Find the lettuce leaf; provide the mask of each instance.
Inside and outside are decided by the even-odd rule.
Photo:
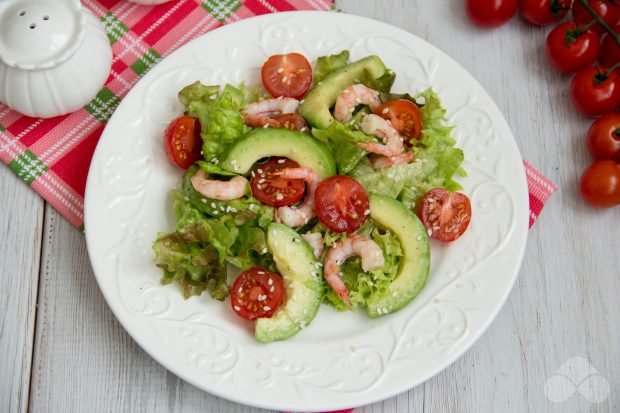
[[[356,143],[361,142],[367,142],[373,139],[362,132],[351,129],[349,125],[345,125],[339,122],[332,122],[327,129],[312,129],[312,135],[319,140],[327,144],[334,156],[339,174],[346,174],[352,171],[360,160],[366,156],[367,152],[357,146]]]
[[[348,65],[349,61],[349,51],[344,49],[341,53],[328,56],[318,57],[314,73],[314,82],[315,84],[323,80],[328,74],[332,72]]]
[[[185,107],[187,113],[198,118],[201,125],[201,136],[203,140],[203,155],[206,160],[216,159],[229,145],[243,135],[248,129],[244,123],[240,111],[244,106],[258,98],[257,91],[242,84],[238,87],[226,85],[221,92],[219,86],[207,86],[195,81],[195,83],[187,86],[179,92],[179,99]]]
[[[370,272],[363,272],[360,257],[351,257],[340,267],[341,278],[349,291],[349,299],[353,308],[365,307],[373,295],[384,293],[396,276],[403,253],[400,243],[394,234],[389,231],[381,231],[375,227],[370,219],[360,229],[358,233],[366,236],[375,241],[384,253],[384,265]],[[325,284],[324,301],[340,311],[348,310],[347,306],[328,284]],[[344,238],[342,234],[325,234],[325,238],[329,238],[332,243],[339,239]]]

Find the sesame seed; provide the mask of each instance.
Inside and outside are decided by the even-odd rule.
[[[204,197],[203,199],[202,197],[201,202],[206,204],[207,202],[207,201]]]
[[[301,104],[303,104],[305,100],[303,99],[298,102]]]
[[[234,159],[230,161],[231,165],[234,165],[238,162],[236,161],[238,160]]]
[[[389,111],[389,109],[388,108],[384,108],[382,111],[383,114],[387,114]]]
[[[218,215],[219,213],[219,211],[217,210],[215,210],[213,211],[212,212],[213,215]]]
[[[256,272],[260,275],[262,275],[266,273],[263,271],[260,271]]]
[[[272,285],[269,290],[270,292],[274,292],[275,289]]]
[[[431,236],[433,232],[431,228],[430,227],[427,231],[427,233],[430,237]]]
[[[279,158],[278,163],[281,164],[285,163],[285,160],[284,159],[280,159]]]
[[[235,207],[231,207],[230,211],[234,213],[236,213],[238,211]]]
[[[258,183],[261,184],[265,182],[265,180],[266,179],[262,178],[260,179],[259,179]]]
[[[254,177],[255,177],[255,172],[253,171],[251,171],[251,176]]]
[[[278,200],[282,200],[283,199],[283,195],[280,193],[279,192],[276,196],[277,201]]]
[[[189,202],[189,198],[188,197],[184,197],[184,200],[188,202]]]
[[[266,124],[261,127],[263,128],[269,128],[269,124]]]
[[[286,83],[288,80],[288,76],[284,76],[281,80],[282,83]]]
[[[423,238],[422,234],[421,236],[420,234],[417,238],[418,241],[421,241]]]
[[[370,214],[370,209],[366,209],[364,212],[365,217],[366,216]]]
[[[300,131],[303,132],[304,132],[308,129],[306,127],[302,127]]]
[[[277,69],[277,73],[281,73],[285,70],[281,67]]]
[[[240,311],[240,307],[238,306],[234,306],[234,308],[236,311]]]
[[[263,170],[259,168],[258,167],[257,171],[259,174],[263,174]]]
[[[273,283],[273,282],[272,278],[269,278],[268,281],[268,285],[272,285]]]
[[[267,248],[264,248],[262,251],[263,254],[266,254],[268,252]]]
[[[210,207],[214,209],[216,208],[216,204],[213,202],[211,202]]]
[[[264,306],[263,309],[263,311],[269,311],[272,309],[268,306]]]
[[[224,212],[225,210],[224,206],[222,205],[220,205],[220,210]]]

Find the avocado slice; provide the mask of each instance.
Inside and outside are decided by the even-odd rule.
[[[277,267],[283,278],[286,290],[286,300],[282,307],[270,318],[259,318],[255,325],[255,338],[261,342],[269,342],[289,338],[308,325],[313,320],[317,313],[322,299],[322,270],[315,258],[312,248],[297,232],[285,225],[272,222],[267,229],[267,246],[272,253]]]
[[[304,133],[287,129],[275,128],[262,128],[253,130],[235,142],[231,148],[225,153],[220,165],[223,169],[243,175],[248,173],[256,161],[271,156],[282,156],[295,161],[302,166],[312,168],[323,180],[336,174],[336,165],[331,151],[321,142]]]
[[[368,302],[367,311],[369,317],[374,318],[397,311],[406,305],[415,298],[425,285],[430,271],[430,250],[429,239],[426,229],[417,216],[400,202],[388,196],[376,194],[369,194],[370,208],[370,215],[378,226],[394,233],[401,244],[403,254],[397,276],[390,284],[388,289],[382,294],[372,296]]]
[[[339,94],[349,86],[358,82],[366,72],[373,78],[377,79],[384,75],[387,69],[385,65],[378,56],[368,56],[352,63],[329,74],[311,90],[306,95],[299,108],[299,112],[313,127],[321,129],[327,129],[334,119],[330,112],[330,108],[334,105]]]

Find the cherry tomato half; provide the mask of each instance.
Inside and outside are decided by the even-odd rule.
[[[276,207],[291,205],[299,201],[303,198],[305,190],[305,183],[303,179],[291,179],[283,178],[275,173],[288,168],[296,168],[300,165],[294,161],[284,158],[274,158],[269,159],[265,164],[259,164],[254,168],[250,184],[251,190],[254,197],[265,204]]]
[[[246,118],[245,122],[248,126],[257,127],[265,127],[266,124],[270,128],[284,128],[294,130],[303,131],[307,130],[307,125],[305,119],[300,115],[296,113],[283,113],[285,114],[280,114],[273,117],[263,116],[258,116],[251,118]]]
[[[551,65],[561,72],[568,73],[577,71],[582,68],[593,64],[598,60],[600,53],[600,38],[598,34],[589,30],[583,33],[579,34],[580,30],[574,22],[559,25],[552,30],[547,37],[545,51],[547,58]]]
[[[613,27],[616,24],[620,22],[620,5],[614,5],[610,0],[589,0],[588,3],[601,18],[609,25]],[[581,3],[577,0],[573,3],[572,12],[573,19],[582,26],[592,21],[593,17]],[[605,29],[600,24],[596,24],[590,29],[600,34],[605,33]]]
[[[571,8],[572,0],[521,0],[519,7],[520,13],[525,20],[536,25],[546,25],[557,21],[563,18]]]
[[[588,131],[587,136],[587,146],[591,154],[598,159],[611,159],[620,162],[620,113],[611,113],[602,116],[593,122]]]
[[[360,228],[370,213],[368,196],[365,190],[358,181],[348,176],[340,175],[335,175],[321,182],[316,189],[315,198],[315,207],[319,220],[332,231],[340,233],[351,233]]]
[[[517,0],[466,0],[465,5],[467,14],[472,22],[482,28],[492,28],[500,26],[506,23],[513,17],[517,10],[518,6]]]
[[[442,242],[450,242],[455,240],[461,236],[467,228],[470,222],[472,214],[470,200],[465,194],[452,192],[442,188],[434,188],[426,193],[421,200],[418,212],[418,215],[428,232],[430,237]]]
[[[606,66],[610,67],[620,62],[620,48],[610,34],[606,34],[602,41],[601,52],[601,63]],[[620,33],[620,24],[616,25],[613,28],[616,33]]]
[[[290,54],[274,55],[269,57],[262,67],[261,74],[262,82],[266,90],[274,97],[290,97],[298,99],[304,96],[311,86],[312,80],[312,70],[309,62],[304,56],[298,53],[288,53]]]
[[[620,104],[620,77],[613,70],[609,75],[605,75],[605,69],[603,69],[592,66],[580,70],[573,78],[570,85],[570,94],[572,102],[578,111],[588,116],[596,117],[614,111]]]
[[[410,143],[415,139],[420,138],[423,125],[422,116],[418,107],[411,101],[404,99],[399,99],[386,102],[378,107],[374,112],[378,116],[390,121],[392,125],[404,139],[406,143]]]
[[[596,160],[582,174],[579,184],[579,188],[581,196],[584,200],[594,206],[601,207],[612,207],[620,204],[620,164],[611,160]]]
[[[253,267],[242,272],[237,278],[232,286],[231,295],[231,304],[233,309],[237,315],[248,320],[254,320],[265,317],[270,317],[277,311],[284,301],[285,290],[282,278],[277,274],[258,267]]]
[[[189,168],[192,164],[202,158],[201,153],[202,140],[200,136],[200,124],[197,118],[187,116],[182,116],[173,120],[166,129],[164,135],[164,149],[170,161],[180,168],[185,169]]]

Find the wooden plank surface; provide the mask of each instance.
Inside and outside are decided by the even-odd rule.
[[[568,79],[549,69],[541,51],[548,28],[534,28],[517,19],[494,31],[477,30],[469,24],[460,1],[399,1],[343,0],[336,2],[344,11],[391,23],[424,38],[454,58],[478,79],[498,104],[514,132],[523,155],[556,183],[560,189],[547,205],[541,219],[531,231],[521,274],[509,299],[491,327],[471,349],[453,365],[423,385],[391,399],[358,409],[363,413],[503,411],[501,412],[620,412],[620,266],[618,233],[620,208],[600,212],[582,204],[575,187],[579,175],[589,161],[583,140],[589,121],[576,114],[567,99]],[[31,411],[232,412],[261,412],[204,393],[167,372],[138,347],[116,321],[102,297],[89,264],[83,236],[48,206],[42,228],[43,202],[5,168],[0,173],[0,193],[4,205],[1,221],[3,247],[0,251],[0,308],[3,312],[0,333],[0,411],[26,411],[29,381]],[[546,396],[545,386],[563,364],[575,357],[592,365],[609,385],[610,395],[601,403],[592,403],[577,390],[565,402],[555,403]],[[39,285],[36,333],[33,345],[34,317],[38,280]],[[587,379],[578,390],[587,392]],[[31,381],[29,364],[34,349]],[[573,371],[580,366],[572,361]]]
[[[43,210],[44,202],[7,168],[3,167],[0,171],[0,197],[2,209],[0,216],[0,372],[0,412],[26,411],[28,402],[36,305],[41,243],[43,231]]]

